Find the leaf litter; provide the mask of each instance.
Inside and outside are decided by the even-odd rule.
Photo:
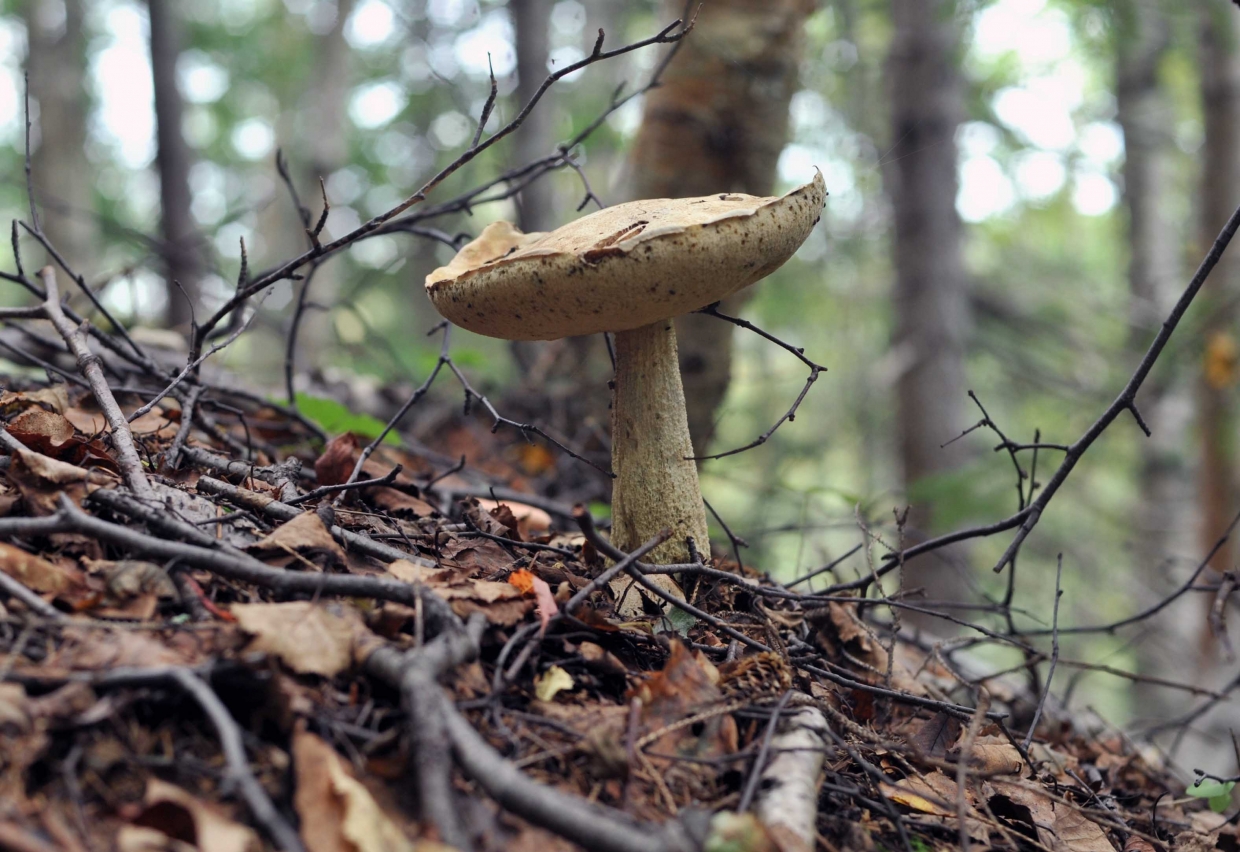
[[[732,577],[666,577],[698,616],[635,592],[630,578],[592,582],[612,566],[592,540],[528,480],[555,470],[523,444],[486,446],[469,418],[444,430],[438,449],[405,450],[385,443],[363,466],[360,478],[389,480],[288,505],[318,487],[347,483],[365,440],[346,433],[322,445],[293,418],[251,402],[246,413],[264,437],[251,459],[239,456],[248,438],[240,427],[191,428],[186,446],[199,450],[176,471],[151,464],[157,502],[124,510],[95,493],[124,494],[102,417],[73,389],[57,385],[0,392],[0,410],[13,439],[0,482],[0,523],[57,519],[66,507],[108,525],[106,538],[74,525],[12,534],[0,543],[0,572],[30,595],[0,594],[0,847],[22,849],[192,849],[234,852],[281,847],[271,827],[286,822],[310,852],[450,849],[418,799],[419,738],[409,728],[410,699],[371,674],[381,650],[417,655],[443,617],[481,620],[479,657],[448,668],[439,683],[484,743],[532,784],[651,825],[714,813],[706,849],[955,849],[964,836],[986,848],[1083,852],[1236,849],[1235,827],[1184,788],[1121,735],[1094,719],[1073,719],[1048,709],[1030,749],[1015,734],[1037,701],[1019,686],[990,688],[1004,711],[986,719],[972,712],[977,693],[911,642],[895,641],[846,598],[825,603],[791,595],[765,577],[721,557],[706,560]],[[813,838],[770,830],[748,812],[770,735],[795,708],[812,709],[827,723]],[[484,779],[450,766],[445,785],[478,849],[574,849],[533,813],[494,801]],[[220,712],[238,732],[245,763],[278,818],[258,819],[220,739]],[[178,432],[181,410],[157,408],[133,424],[146,458],[159,460]],[[336,592],[344,578],[375,581],[380,592]],[[194,559],[158,547],[171,540],[193,545]],[[463,446],[476,456],[468,469],[449,463]],[[525,494],[527,501],[494,498],[496,487]],[[427,610],[441,600],[452,615]]]

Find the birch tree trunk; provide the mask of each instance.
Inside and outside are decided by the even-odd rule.
[[[763,196],[773,193],[777,161],[787,139],[789,105],[798,83],[797,69],[803,52],[803,25],[816,6],[809,0],[721,0],[701,6],[696,25],[663,75],[663,84],[647,95],[643,120],[632,154],[630,198],[689,197],[720,192],[741,192]],[[692,315],[676,320],[680,364],[695,455],[705,453],[715,429],[715,413],[729,387],[733,329],[708,316]],[[663,17],[671,20],[684,12],[681,0],[667,0]],[[724,302],[723,312],[735,313],[749,296],[741,293]]]
[[[36,198],[40,210],[42,227],[53,245],[78,273],[87,274],[96,269],[99,231],[94,212],[92,170],[85,154],[89,100],[84,85],[87,76],[82,0],[29,0],[25,10],[28,39],[27,68],[31,93],[38,106],[38,147],[34,150],[32,164]],[[33,256],[25,261],[30,268],[38,268],[52,261]],[[37,248],[27,244],[26,251],[34,252]]]
[[[942,446],[961,432],[965,424],[966,395],[964,350],[969,321],[968,286],[961,253],[962,227],[955,205],[958,186],[955,133],[963,115],[963,82],[958,69],[959,36],[953,0],[891,0],[891,13],[894,30],[886,70],[891,109],[891,144],[883,177],[894,215],[895,321],[893,348],[905,366],[896,383],[898,450],[905,488],[912,500],[907,537],[913,541],[935,531],[934,507],[917,498],[918,486],[961,465],[968,458],[965,441]],[[909,563],[905,586],[923,587],[931,600],[959,600],[966,594],[962,550],[951,549]]]
[[[177,63],[182,41],[182,29],[175,0],[148,0],[150,27],[150,50],[154,90],[157,145],[156,164],[160,180],[162,253],[167,281],[168,305],[165,319],[169,327],[188,332],[192,315],[200,303],[201,279],[204,270],[203,245],[190,209],[192,200],[189,185],[189,172],[192,162],[192,154],[182,132],[183,102],[178,86]]]

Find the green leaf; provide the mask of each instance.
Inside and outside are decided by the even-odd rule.
[[[1187,788],[1186,793],[1190,796],[1200,798],[1206,798],[1212,811],[1219,813],[1223,812],[1231,805],[1231,794],[1236,785],[1234,781],[1221,782],[1211,779],[1201,778]]]
[[[698,622],[695,617],[678,608],[671,608],[664,616],[656,627],[656,632],[668,632],[661,627],[666,623],[673,630],[680,635],[687,638],[688,632]]]
[[[351,432],[365,438],[374,439],[381,434],[386,424],[370,415],[354,413],[341,403],[331,399],[318,397],[303,393],[296,393],[296,402],[298,410],[329,433],[335,435]],[[399,444],[399,439],[393,431],[384,439],[384,443]]]

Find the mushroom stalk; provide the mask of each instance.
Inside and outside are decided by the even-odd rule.
[[[612,542],[623,551],[632,551],[664,528],[671,528],[673,536],[650,553],[650,561],[659,565],[691,562],[686,539],[691,536],[700,553],[709,554],[707,523],[688,427],[684,394],[678,363],[674,322],[669,319],[614,334],[616,366],[612,416],[612,467],[615,474],[612,503]]]

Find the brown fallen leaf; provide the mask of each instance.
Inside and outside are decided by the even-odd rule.
[[[6,543],[0,543],[0,570],[35,592],[63,599],[82,599],[91,594],[84,574],[77,569],[55,563]]]
[[[60,461],[40,453],[19,450],[12,454],[7,474],[10,481],[16,486],[31,514],[43,516],[53,514],[58,508],[59,497],[63,492],[79,504],[87,493],[97,487],[117,482],[114,476],[99,470],[90,470]]]
[[[939,712],[927,720],[917,720],[917,727],[907,741],[924,758],[943,759],[952,743],[956,741],[962,731],[962,724],[958,719],[944,712]]]
[[[301,820],[301,835],[309,852],[429,852],[433,846],[448,850],[439,844],[415,843],[408,838],[394,820],[385,813],[365,786],[357,780],[350,768],[329,744],[300,727],[293,737],[292,749],[295,777],[294,806]]]
[[[389,573],[404,581],[425,584],[447,600],[457,614],[464,618],[475,612],[482,612],[491,623],[509,627],[523,619],[533,606],[533,601],[525,597],[519,589],[509,583],[473,579],[466,569],[435,569],[403,560],[397,560],[387,566]]]
[[[993,792],[988,804],[993,812],[1008,819],[1024,822],[1036,831],[1039,842],[1055,852],[1115,852],[1114,847],[1100,827],[1085,816],[1078,807],[1055,799],[1040,786],[1013,781],[991,780]]]
[[[74,439],[75,427],[62,415],[36,406],[27,409],[7,423],[7,430],[18,440],[31,450],[59,458],[61,448]]]
[[[354,661],[354,650],[367,630],[356,611],[351,608],[341,608],[338,615],[324,605],[305,602],[236,604],[230,608],[241,629],[255,637],[251,647],[275,655],[297,673],[332,677],[350,668]]]
[[[913,775],[896,782],[882,784],[883,791],[888,798],[917,812],[941,816],[957,817],[958,786],[955,779],[940,771],[936,771],[921,776]],[[970,803],[972,796],[966,798],[966,816],[976,816],[976,812]]]
[[[350,433],[346,433],[331,440],[315,463],[315,470],[318,486],[327,486],[341,484],[347,481],[355,465],[355,455],[359,447],[358,437]]]
[[[718,685],[720,673],[701,652],[691,652],[680,640],[673,640],[669,657],[662,670],[649,677],[631,692],[631,696],[641,700],[640,732],[643,737],[667,731],[652,741],[649,748],[652,755],[674,755],[695,760],[682,763],[663,757],[649,757],[651,763],[664,772],[669,787],[696,790],[706,777],[713,777],[713,772],[704,772],[701,761],[733,754],[738,748],[738,730],[734,719],[728,713],[718,713],[702,719],[700,725],[686,726],[676,724],[709,708],[720,708],[724,695]]]
[[[216,808],[174,785],[153,778],[148,781],[143,810],[128,825],[122,826],[117,835],[116,845],[119,852],[154,852],[181,848],[197,849],[203,852],[260,852],[263,845],[254,830],[227,817]]]
[[[8,417],[36,405],[58,414],[63,414],[70,405],[67,388],[65,384],[54,384],[35,390],[17,392],[6,390],[0,392],[0,415]]]
[[[279,526],[270,534],[251,545],[248,550],[261,558],[268,559],[287,557],[284,561],[304,564],[308,561],[321,567],[336,567],[344,564],[346,560],[344,551],[333,538],[316,512],[305,512]]]

